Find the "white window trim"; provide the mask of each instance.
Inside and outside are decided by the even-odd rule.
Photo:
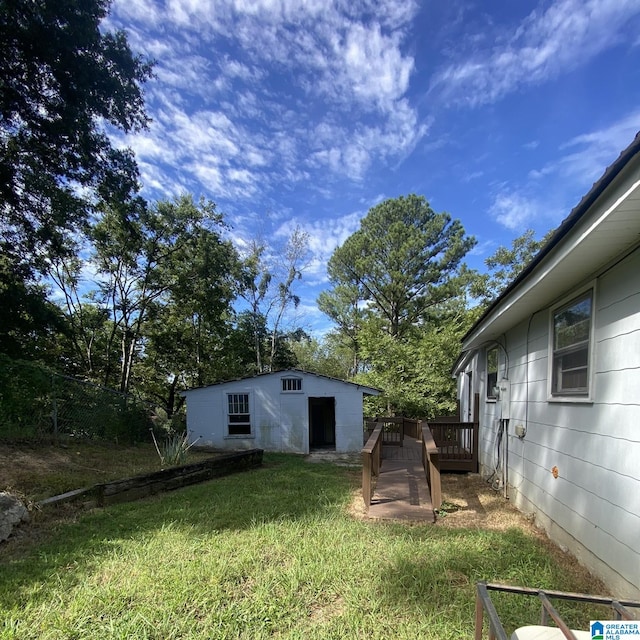
[[[300,394],[304,393],[303,385],[303,378],[300,376],[284,376],[280,378],[281,382],[281,393],[286,394]],[[285,382],[290,380],[295,380],[299,381],[300,389],[290,390],[285,390],[283,387],[285,386]]]
[[[224,397],[225,434],[223,439],[255,439],[254,424],[255,419],[254,412],[253,394],[251,391],[244,389],[246,390],[229,391],[225,392]],[[248,395],[249,413],[249,426],[250,432],[247,434],[229,434],[229,416],[233,414],[229,413],[228,397],[231,395]]]
[[[587,285],[566,296],[549,310],[548,333],[548,361],[547,384],[547,402],[552,403],[567,403],[578,404],[593,403],[595,395],[595,378],[594,374],[595,360],[596,299],[597,293],[595,279]],[[554,340],[554,315],[558,310],[581,297],[591,290],[591,317],[588,354],[587,371],[588,390],[586,394],[553,394]]]

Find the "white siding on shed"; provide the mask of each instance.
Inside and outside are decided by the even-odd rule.
[[[285,371],[233,381],[187,391],[187,426],[191,439],[199,438],[199,445],[207,445],[223,449],[262,448],[266,450],[299,453],[309,453],[309,398],[326,398],[333,403],[335,414],[335,451],[340,452],[357,452],[363,447],[363,393],[375,391],[347,382],[303,372]],[[248,393],[250,398],[251,436],[229,436],[227,429],[227,394]],[[283,384],[282,378],[298,377],[302,379],[302,388],[293,390],[290,384]]]

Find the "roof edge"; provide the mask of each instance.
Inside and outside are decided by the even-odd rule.
[[[594,183],[592,187],[562,222],[547,242],[521,272],[489,306],[462,338],[462,344],[484,323],[491,314],[536,268],[549,254],[569,233],[589,210],[592,206],[633,158],[640,152],[640,133],[639,131],[629,146],[621,152],[617,159],[608,167],[600,178]]]
[[[235,382],[245,381],[267,376],[288,373],[301,374],[310,375],[366,389],[375,393],[367,395],[378,395],[383,393],[383,390],[356,382],[345,380],[343,379],[298,368],[287,368],[273,371],[260,373],[237,378],[233,378],[202,386],[189,388],[182,391],[181,396],[189,392]]]

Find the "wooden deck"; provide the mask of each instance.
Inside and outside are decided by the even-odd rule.
[[[417,522],[435,522],[435,516],[422,462],[421,442],[413,437],[404,436],[402,446],[384,445],[382,451],[382,463],[374,492],[369,509],[369,518],[399,520]]]

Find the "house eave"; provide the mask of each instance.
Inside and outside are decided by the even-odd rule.
[[[575,208],[529,265],[493,303],[463,338],[462,345],[463,352],[475,349],[498,338],[512,327],[551,305],[567,292],[585,282],[617,257],[637,246],[640,242],[640,133],[633,142],[620,156]]]

